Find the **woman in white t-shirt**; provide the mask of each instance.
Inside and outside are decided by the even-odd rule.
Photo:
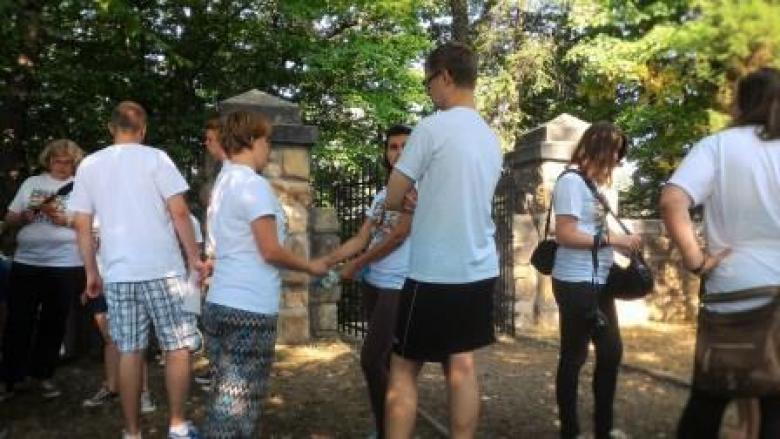
[[[360,255],[345,264],[341,271],[342,278],[360,280],[361,300],[368,325],[360,355],[361,365],[368,388],[370,401],[378,437],[384,437],[384,409],[388,382],[389,366],[397,318],[400,293],[405,280],[409,273],[410,243],[407,238],[411,227],[411,214],[385,210],[386,188],[382,188],[375,196],[366,214],[366,218],[358,233],[328,255],[328,262],[334,264],[359,254]],[[385,133],[385,143],[382,153],[386,170],[389,175],[399,158],[412,129],[403,125],[395,125]],[[365,269],[361,279],[355,279],[357,273]]]
[[[605,293],[606,278],[613,261],[613,246],[629,252],[639,248],[641,241],[635,235],[609,234],[606,218],[606,210],[586,182],[586,178],[599,190],[601,199],[616,198],[608,195],[613,170],[626,154],[628,142],[621,130],[609,122],[596,122],[584,132],[573,153],[569,168],[576,172],[563,173],[555,185],[553,197],[553,209],[555,213],[555,236],[559,245],[552,274],[554,295],[559,309],[560,354],[556,380],[556,395],[561,423],[561,438],[576,438],[580,433],[577,411],[577,395],[580,370],[586,360],[590,342],[594,344],[597,364],[593,380],[595,407],[594,431],[596,439],[621,437],[619,430],[613,430],[613,404],[618,371],[622,354],[622,345],[613,298]]]
[[[780,285],[780,160],[780,69],[762,68],[742,78],[738,83],[735,106],[736,113],[731,127],[703,139],[692,148],[663,190],[660,206],[664,221],[672,240],[680,250],[684,266],[698,275],[706,274],[705,291],[707,296],[750,289],[775,291]],[[695,382],[689,400],[679,425],[678,437],[717,438],[724,411],[731,398],[698,388]],[[761,425],[760,438],[780,438],[780,393],[760,397]],[[699,246],[689,213],[690,207],[703,205],[707,252]],[[719,312],[743,311],[760,304],[753,299],[721,308]]]
[[[203,323],[207,349],[212,369],[212,390],[208,398],[204,437],[256,437],[263,399],[273,358],[281,287],[279,267],[321,276],[328,271],[323,259],[308,261],[283,246],[286,232],[286,216],[268,181],[256,173],[265,167],[269,159],[271,126],[268,119],[257,113],[238,111],[225,117],[221,141],[232,164],[223,171],[213,190],[207,217],[209,231],[215,254],[214,272],[203,313]]]
[[[72,140],[60,139],[49,143],[40,154],[40,165],[47,170],[24,181],[10,205],[5,220],[11,226],[21,227],[17,236],[17,248],[13,258],[9,281],[10,293],[8,299],[9,318],[4,331],[3,348],[3,377],[7,397],[12,395],[14,385],[28,376],[40,380],[42,395],[47,398],[57,397],[61,393],[52,380],[58,360],[70,306],[84,288],[85,278],[83,263],[76,244],[76,234],[72,227],[72,217],[67,208],[74,173],[84,153]]]

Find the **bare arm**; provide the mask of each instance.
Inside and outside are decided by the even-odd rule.
[[[32,222],[34,215],[31,211],[27,210],[18,213],[9,210],[7,213],[4,221],[8,227],[20,227]]]
[[[202,277],[205,277],[204,266],[200,258],[200,253],[195,238],[194,232],[190,218],[190,213],[183,195],[179,194],[171,196],[166,200],[167,208],[172,219],[174,227],[188,260],[188,266],[201,272]]]
[[[259,251],[264,260],[268,263],[279,267],[299,271],[303,271],[313,275],[323,275],[327,273],[328,266],[323,258],[309,261],[302,257],[295,254],[287,248],[281,245],[278,239],[277,232],[276,221],[274,217],[270,215],[266,215],[255,219],[251,224],[251,228]]]
[[[338,263],[355,255],[364,249],[369,244],[371,231],[374,225],[372,219],[366,219],[361,226],[357,234],[346,241],[340,246],[328,254],[325,258],[328,264],[331,265]]]
[[[382,259],[400,246],[408,236],[411,229],[412,215],[405,213],[401,213],[397,224],[391,228],[389,232],[385,235],[383,240],[372,246],[365,252],[349,263],[349,267],[345,267],[345,277],[352,277],[351,275],[369,263]]]
[[[396,170],[393,170],[388,181],[387,188],[387,193],[385,203],[386,210],[403,211],[404,196],[413,188],[413,181],[408,177],[402,173]]]
[[[560,244],[566,247],[578,249],[585,249],[590,250],[594,244],[594,237],[577,229],[578,220],[575,216],[569,215],[555,215],[555,231],[556,241]],[[626,251],[630,252],[638,249],[641,244],[641,238],[636,235],[608,234],[605,238],[606,244],[614,246]]]
[[[720,263],[728,254],[731,250],[727,249],[713,256],[707,255],[700,246],[695,233],[689,210],[693,205],[693,199],[681,188],[672,184],[667,184],[663,189],[659,204],[662,218],[672,241],[680,250],[682,257],[683,263],[687,269],[703,273],[709,271]]]
[[[102,292],[102,280],[97,269],[95,239],[92,232],[93,214],[76,213],[73,220],[73,223],[76,233],[77,244],[83,261],[86,277],[86,284],[85,291],[86,295],[92,298],[98,297]]]

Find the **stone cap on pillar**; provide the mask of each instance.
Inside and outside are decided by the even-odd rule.
[[[224,116],[230,113],[241,110],[264,113],[273,123],[273,131],[271,141],[274,145],[312,146],[318,138],[318,131],[315,126],[303,125],[299,105],[255,89],[253,89],[236,96],[221,101],[218,106],[220,114]]]
[[[517,140],[514,151],[508,156],[517,165],[530,162],[551,161],[568,162],[581,136],[591,124],[566,113],[564,113],[551,120],[522,134]]]

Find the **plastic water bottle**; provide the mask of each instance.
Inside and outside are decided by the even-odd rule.
[[[334,287],[340,283],[340,274],[336,270],[330,269],[324,277],[320,278],[318,282],[320,288],[325,289],[330,289]]]
[[[201,315],[201,292],[199,274],[197,271],[193,270],[189,274],[184,289],[182,308],[183,310],[197,315]]]

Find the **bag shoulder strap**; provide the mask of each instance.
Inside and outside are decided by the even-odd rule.
[[[549,234],[549,230],[551,221],[551,214],[553,209],[554,201],[554,193],[553,191],[547,213],[547,217],[546,219],[544,235],[541,240],[546,240]],[[575,173],[580,174],[579,170],[572,168],[567,168],[556,178],[556,182],[562,178],[562,177],[568,173]]]
[[[709,304],[738,301],[749,299],[757,298],[780,297],[780,286],[763,286],[759,287],[722,293],[704,293],[700,298],[701,302]]]
[[[624,224],[610,206],[608,202],[602,194],[598,192],[598,190],[593,182],[578,169],[571,168],[566,171],[570,171],[580,176],[593,195],[600,203],[608,213],[610,215],[614,218],[625,234],[630,235],[631,233],[630,229]]]

